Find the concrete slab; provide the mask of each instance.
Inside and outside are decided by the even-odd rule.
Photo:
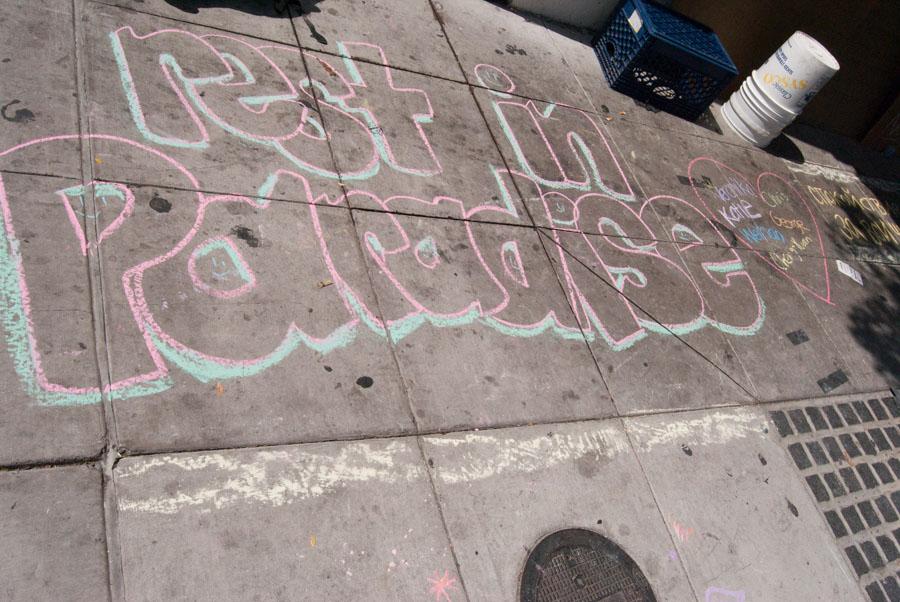
[[[848,233],[841,232],[845,238],[850,238],[858,259],[900,265],[900,208],[900,180],[888,180],[863,176],[860,178],[861,198],[850,197],[842,208],[849,218],[855,218],[856,231],[848,228]],[[847,222],[842,222],[840,226],[845,226]]]
[[[601,197],[630,202],[636,200],[636,190],[626,173],[626,166],[602,120],[596,115],[575,108],[524,99],[476,88],[475,95],[504,159],[512,174],[510,185],[515,186],[526,203],[533,220],[538,226],[572,228],[575,218],[574,207],[582,197]],[[577,224],[584,231],[596,231],[596,225]]]
[[[79,147],[74,154],[56,155],[39,153],[33,146],[28,153],[15,152],[7,154],[7,149],[52,136],[79,134],[77,87],[76,83],[72,2],[57,0],[35,4],[21,0],[14,0],[0,5],[0,26],[6,33],[0,41],[0,81],[5,82],[0,101],[0,150],[4,168],[36,174],[81,177],[81,156]]]
[[[677,418],[657,416],[625,420],[625,424],[683,564],[699,599],[714,600],[796,599],[861,600],[861,594],[802,481],[796,477],[763,410],[737,409],[685,413]]]
[[[277,11],[278,3],[261,0],[105,0],[105,4],[117,5],[123,8],[169,18],[188,23],[206,26],[229,32],[237,33],[290,45],[294,45],[296,40],[287,11]],[[86,3],[92,0],[79,0]]]
[[[89,102],[87,113],[92,134],[90,154],[95,178],[212,192],[273,197],[271,176],[282,170],[303,175],[324,186],[338,179],[313,98],[300,84],[308,78],[299,49],[94,3],[85,5],[85,17],[94,24],[85,30],[85,56],[92,68],[85,76]],[[305,190],[301,187],[282,191],[282,198],[310,202]],[[101,140],[102,135],[115,135],[115,140]]]
[[[900,384],[900,341],[896,317],[900,298],[900,270],[896,266],[847,260],[845,264],[858,272],[863,284],[859,285],[854,279],[840,272],[836,261],[830,261],[832,305],[810,302],[809,306],[836,347],[841,353],[849,369],[848,374],[852,373],[851,387],[860,392],[884,388],[885,384],[892,387]]]
[[[616,422],[587,422],[574,424],[540,426],[424,437],[423,447],[433,469],[435,486],[470,600],[515,600],[527,556],[542,538],[560,529],[573,528],[590,529],[614,541],[636,562],[649,581],[658,600],[695,600],[680,560],[672,554],[675,545],[660,516],[653,497],[621,426]]]
[[[850,368],[849,349],[835,346],[834,341],[824,329],[812,307],[826,310],[828,303],[806,292],[749,251],[698,246],[682,249],[687,268],[696,282],[703,285],[704,299],[714,320],[736,327],[728,339],[743,369],[747,373],[760,400],[770,401],[814,397],[823,393],[818,381],[837,371],[842,371],[850,377],[852,387],[858,390],[871,390],[882,385],[860,375],[860,382],[856,382],[857,374]],[[716,270],[717,265],[734,269],[724,274]],[[804,262],[824,261],[816,258],[805,257]],[[714,286],[724,281],[727,286]]]
[[[353,210],[376,292],[420,429],[430,431],[609,416],[615,413],[607,392],[536,233],[531,229]]]
[[[746,151],[708,142],[704,144],[724,154],[695,161],[683,176],[668,156],[674,156],[677,147],[688,147],[692,156],[700,152],[690,138],[670,135],[651,128],[633,130],[639,141],[632,142],[639,148],[664,148],[663,159],[657,164],[646,160],[646,154],[622,150],[630,159],[629,165],[646,196],[660,196],[649,201],[660,226],[657,230],[696,252],[717,254],[703,246],[733,246],[748,267],[767,308],[766,325],[759,335],[766,343],[765,347],[747,340],[743,352],[748,354],[748,371],[756,372],[754,356],[765,350],[783,349],[785,360],[800,350],[791,351],[782,335],[801,330],[812,340],[819,340],[824,346],[816,351],[816,359],[798,365],[817,367],[818,376],[804,384],[805,393],[787,372],[774,398],[760,391],[766,399],[783,399],[787,396],[820,394],[813,383],[839,369],[849,369],[856,374],[849,386],[861,391],[884,387],[883,377],[875,373],[867,352],[859,356],[860,345],[853,337],[834,296],[837,286],[854,295],[856,284],[840,272],[836,260],[859,267],[853,257],[889,258],[892,252],[891,232],[894,224],[887,206],[854,177],[841,182],[836,171],[809,170],[756,151]],[[793,284],[819,321],[824,316],[841,316],[826,330],[812,323],[806,309],[796,304],[796,296],[773,276]],[[765,368],[753,380],[764,389],[774,386]],[[872,353],[885,359],[884,345],[875,344]],[[674,179],[683,191],[673,194],[666,191]],[[764,365],[779,365],[767,353],[760,356]],[[888,271],[876,281],[890,289]],[[749,214],[735,208],[746,201]],[[695,246],[688,239],[702,240],[702,246]],[[824,344],[822,333],[832,341],[831,345]],[[748,172],[775,175],[747,176]],[[733,305],[719,303],[719,310]],[[716,220],[726,228],[712,226]],[[873,246],[860,247],[862,240]]]
[[[644,236],[678,241],[678,252],[699,288],[713,318],[721,322],[732,346],[761,399],[773,400],[822,394],[816,380],[847,366],[801,297],[812,304],[827,305],[830,299],[830,271],[823,253],[839,252],[819,223],[820,213],[797,193],[798,188],[790,172],[777,173],[781,160],[768,158],[758,153],[643,126],[629,129],[634,138],[619,143],[646,199],[638,213],[648,228],[630,227],[628,232],[644,232]],[[652,149],[661,149],[661,158],[654,162]],[[787,334],[792,333],[803,340],[794,344]],[[617,125],[610,128],[616,135],[625,126]],[[797,365],[804,366],[802,378],[798,378]],[[689,157],[678,160],[678,149]]]
[[[611,89],[607,83],[600,63],[591,43],[595,33],[553,21],[543,19],[540,24],[545,28],[546,34],[577,80],[587,97],[589,104],[584,107],[598,114],[617,116],[620,111],[629,111],[637,107],[632,99]]]
[[[186,454],[125,459],[118,464],[114,478],[119,495],[118,512],[125,589],[129,600],[189,599],[196,600],[243,600],[255,597],[270,600],[407,600],[431,598],[458,602],[466,599],[416,441],[402,439],[366,442],[335,443],[213,453]],[[200,549],[214,549],[216,554],[197,554]]]
[[[332,101],[349,90],[354,96],[350,102],[364,112],[368,130],[360,130],[361,136],[351,135],[347,127],[355,127],[343,118],[333,122],[336,111],[327,111],[323,122],[329,131],[346,133],[332,138],[335,160],[345,186],[350,190],[349,203],[353,207],[369,206],[371,193],[385,200],[393,196],[414,197],[423,200],[411,210],[422,215],[531,224],[515,189],[509,182],[506,168],[468,86],[461,84],[366,63],[366,59],[376,60],[371,48],[347,45],[353,63],[335,63],[328,55],[312,54],[308,61],[315,80],[321,82],[329,92],[319,101],[337,109],[339,103]],[[436,202],[440,197],[447,197],[444,202]]]
[[[81,239],[93,216],[77,193],[81,181],[3,172],[0,176],[0,201],[4,216],[3,244],[0,250],[0,265],[4,283],[0,296],[4,352],[0,357],[0,388],[3,394],[3,418],[0,422],[0,465],[27,464],[97,456],[103,448],[105,431],[100,403],[101,391],[95,343],[88,261]],[[54,148],[41,151],[44,157],[66,149],[65,143],[49,143]]]
[[[900,195],[900,185],[879,179],[860,178],[852,173],[816,166],[805,165],[796,167],[790,166],[801,192],[819,213],[821,228],[835,249],[834,256],[844,258],[900,264],[900,227],[896,208]]]
[[[857,284],[839,273],[836,255],[853,264],[852,252],[835,242],[834,235],[822,222],[823,212],[810,201],[801,199],[800,212],[788,202],[780,202],[799,188],[769,176],[763,196],[747,197],[754,208],[754,214],[763,216],[759,223],[767,223],[784,234],[785,242],[766,240],[757,241],[752,252],[726,230],[718,233],[693,205],[672,201],[652,202],[665,232],[671,232],[673,238],[690,235],[704,241],[703,245],[684,244],[682,248],[704,262],[724,266],[736,256],[728,251],[711,249],[708,245],[727,246],[737,244],[736,254],[752,278],[755,289],[765,304],[765,323],[752,337],[735,339],[736,349],[763,399],[781,399],[822,394],[816,381],[839,370],[854,372],[850,386],[860,391],[884,387],[884,380],[873,372],[870,363],[859,358],[859,344],[847,335],[847,326],[841,321],[841,327],[823,328],[822,316],[843,315],[835,290]],[[726,289],[710,288],[712,312],[734,311],[733,301],[715,301],[715,293],[724,293]],[[690,176],[695,179],[707,177],[716,185],[716,168]],[[803,366],[804,377],[798,380],[796,371],[788,370],[788,366]],[[779,228],[778,224],[797,224],[798,228]],[[788,337],[789,333],[798,338],[796,346]],[[699,271],[695,262],[690,265],[696,276]],[[772,379],[773,372],[784,377]],[[767,204],[776,204],[776,208],[767,208]],[[784,361],[773,360],[779,354]],[[819,233],[823,244],[818,246]],[[873,349],[884,349],[876,344]]]
[[[91,602],[108,600],[107,567],[100,471],[93,466],[71,466],[7,472],[0,473],[0,534],[7,550],[0,561],[0,595],[9,602],[54,599]]]
[[[539,18],[519,14],[480,0],[450,0],[434,3],[467,79],[472,84],[505,93],[510,92],[521,97],[553,102],[586,109],[592,107],[578,80],[568,66],[544,28]]]
[[[791,257],[858,257],[890,259],[893,254],[893,239],[900,243],[900,233],[890,215],[886,203],[881,201],[852,174],[792,163],[756,149],[745,149],[650,127],[630,127],[615,123],[608,128],[611,137],[615,139],[639,188],[653,207],[663,226],[663,233],[668,240],[683,241],[688,234],[676,225],[691,218],[697,209],[711,221],[722,225],[720,237],[712,235],[717,244],[729,244],[752,250],[777,270],[787,273],[805,272],[799,279],[823,297],[828,297],[823,275],[804,270],[808,265],[792,262]]]
[[[458,81],[465,81],[429,0],[368,0],[364,3],[348,0],[305,0],[299,3],[303,8],[303,13],[299,16],[296,4],[291,5],[295,30],[302,47],[343,55],[351,44],[369,45],[380,53],[372,58],[376,64],[387,65],[415,72]]]
[[[619,412],[623,414],[731,404],[753,400],[752,386],[725,334],[733,326],[714,322],[704,304],[704,294],[682,265],[674,244],[642,241],[616,235],[602,236],[558,229],[544,232],[546,239],[554,244],[553,265],[566,286],[571,303],[578,308],[578,316]],[[632,216],[630,221],[613,222],[620,232],[636,232],[640,222]],[[741,299],[743,313],[758,314],[755,297]],[[711,280],[703,285],[712,286],[718,284]]]
[[[115,243],[101,249],[111,387],[121,448],[131,451],[214,448],[408,433],[413,428],[396,365],[385,337],[376,333],[377,309],[348,209],[275,201],[265,205],[229,198],[208,198],[188,191],[132,186],[134,208]],[[291,177],[277,185],[296,185]]]

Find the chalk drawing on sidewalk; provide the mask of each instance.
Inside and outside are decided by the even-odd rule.
[[[37,404],[67,406],[158,394],[172,387],[173,366],[203,383],[261,374],[302,349],[325,355],[349,347],[362,335],[397,342],[424,327],[443,329],[477,324],[510,337],[554,336],[562,342],[597,341],[623,352],[652,336],[682,336],[710,327],[731,336],[753,336],[765,323],[766,303],[737,247],[744,247],[809,295],[831,305],[829,267],[813,206],[786,177],[766,172],[753,179],[709,156],[690,160],[686,181],[693,187],[693,199],[662,195],[640,200],[614,148],[593,116],[563,104],[539,103],[517,96],[515,81],[498,66],[476,65],[475,76],[487,89],[487,114],[510,165],[483,165],[497,187],[497,194],[473,205],[445,190],[423,199],[403,189],[403,181],[425,181],[449,170],[431,142],[436,115],[428,90],[401,85],[383,49],[371,43],[341,42],[338,59],[222,34],[196,35],[176,28],[140,33],[125,25],[108,35],[126,106],[142,142],[112,135],[63,135],[37,139],[0,152],[0,160],[68,144],[108,145],[102,152],[104,180],[54,191],[81,257],[117,246],[140,226],[146,202],[135,198],[137,187],[113,182],[154,161],[182,179],[184,190],[218,190],[216,182],[200,182],[182,163],[158,150],[203,157],[224,136],[272,149],[283,163],[263,168],[255,197],[194,193],[192,222],[149,256],[133,256],[108,290],[124,297],[134,324],[116,324],[111,331],[136,336],[147,357],[105,385],[66,385],[43,358],[47,343],[38,336],[32,305],[40,300],[29,258],[35,247],[20,244],[16,231],[35,208],[9,191],[0,177],[4,243],[0,249],[0,294],[7,347],[24,390]],[[260,223],[282,208],[267,199],[285,186],[306,205],[300,229],[318,243],[318,253],[305,259],[319,266],[330,285],[319,290],[341,310],[328,330],[298,317],[286,319],[280,338],[253,352],[216,352],[173,324],[175,313],[188,304],[198,312],[211,303],[243,303],[254,295],[265,296],[272,281],[253,252],[226,232],[215,232],[208,214],[249,205]],[[319,214],[350,202],[372,209],[360,240],[367,261],[400,300],[393,316],[372,309],[370,284],[352,277],[340,249],[352,242],[335,237]],[[531,291],[542,270],[551,269],[542,252],[531,256],[523,238],[488,239],[472,221],[501,215],[533,225],[515,209],[523,201],[544,232],[566,299],[560,305]],[[420,292],[440,285],[448,249],[458,249],[458,261],[486,273],[491,285],[456,301]],[[442,236],[395,215],[402,210],[427,215],[437,209],[462,220],[458,234]],[[337,178],[329,149],[337,143],[356,149],[340,176],[355,185],[335,197],[314,189]],[[184,277],[192,284],[173,306],[144,284],[164,273]],[[395,176],[396,194],[375,195],[363,184],[387,169]],[[155,112],[148,98],[162,94],[182,112]],[[149,207],[170,217],[179,206],[154,200]],[[131,64],[151,56],[160,69],[133,70]],[[857,203],[878,213],[880,207],[860,198]],[[256,233],[262,225],[247,222],[246,232]],[[401,139],[419,150],[408,154]]]
[[[730,590],[713,586],[711,586],[706,589],[704,602],[745,602],[745,591]]]
[[[456,584],[456,578],[450,575],[449,570],[445,570],[442,576],[437,570],[432,577],[428,578],[430,584],[429,593],[434,595],[435,602],[452,602],[451,591],[457,589]]]

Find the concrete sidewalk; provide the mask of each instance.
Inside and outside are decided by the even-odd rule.
[[[7,600],[518,600],[524,570],[543,600],[638,600],[645,583],[659,601],[900,600],[900,320],[900,163],[798,124],[766,150],[750,147],[729,130],[715,106],[699,125],[644,108],[607,87],[588,34],[474,0],[308,0],[276,12],[281,3],[171,0],[9,0],[0,9],[0,180],[0,309],[7,352],[0,354],[0,540],[9,543],[0,563],[0,598]],[[565,529],[588,529],[621,548],[619,565],[577,546],[536,563],[527,560],[546,536]]]

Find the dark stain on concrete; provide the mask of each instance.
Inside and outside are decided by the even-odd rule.
[[[231,231],[232,234],[245,242],[249,247],[256,248],[260,246],[260,241],[251,228],[243,226],[234,226]]]
[[[321,44],[326,45],[328,44],[328,40],[320,33],[317,30],[313,24],[308,17],[304,16],[303,19],[311,35],[315,40]]]
[[[234,203],[226,203],[225,208],[228,213],[232,215],[246,215],[253,214],[254,212],[251,206],[245,203],[239,202]]]
[[[786,336],[792,344],[797,345],[810,341],[809,337],[803,329],[798,329],[800,330],[793,331],[786,334]]]
[[[799,515],[798,509],[796,507],[790,500],[786,499],[787,504],[790,511],[795,517],[798,517]]]
[[[574,461],[576,469],[581,476],[589,479],[594,477],[599,471],[600,457],[597,452],[588,452],[579,457]]]
[[[16,109],[12,115],[7,114],[7,109],[22,102],[19,99],[15,99],[0,107],[0,115],[7,121],[17,123],[27,123],[35,120],[35,116],[33,112],[26,108]]]
[[[512,44],[507,44],[505,49],[507,53],[512,55],[519,54],[517,55],[527,56],[527,52],[523,49],[519,48]]]
[[[155,193],[149,203],[150,207],[155,211],[159,213],[168,213],[172,208],[171,202]]]

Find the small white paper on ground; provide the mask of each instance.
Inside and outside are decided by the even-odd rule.
[[[855,281],[862,286],[863,284],[863,280],[860,272],[848,264],[840,260],[836,260],[836,262],[839,272],[851,278]]]

